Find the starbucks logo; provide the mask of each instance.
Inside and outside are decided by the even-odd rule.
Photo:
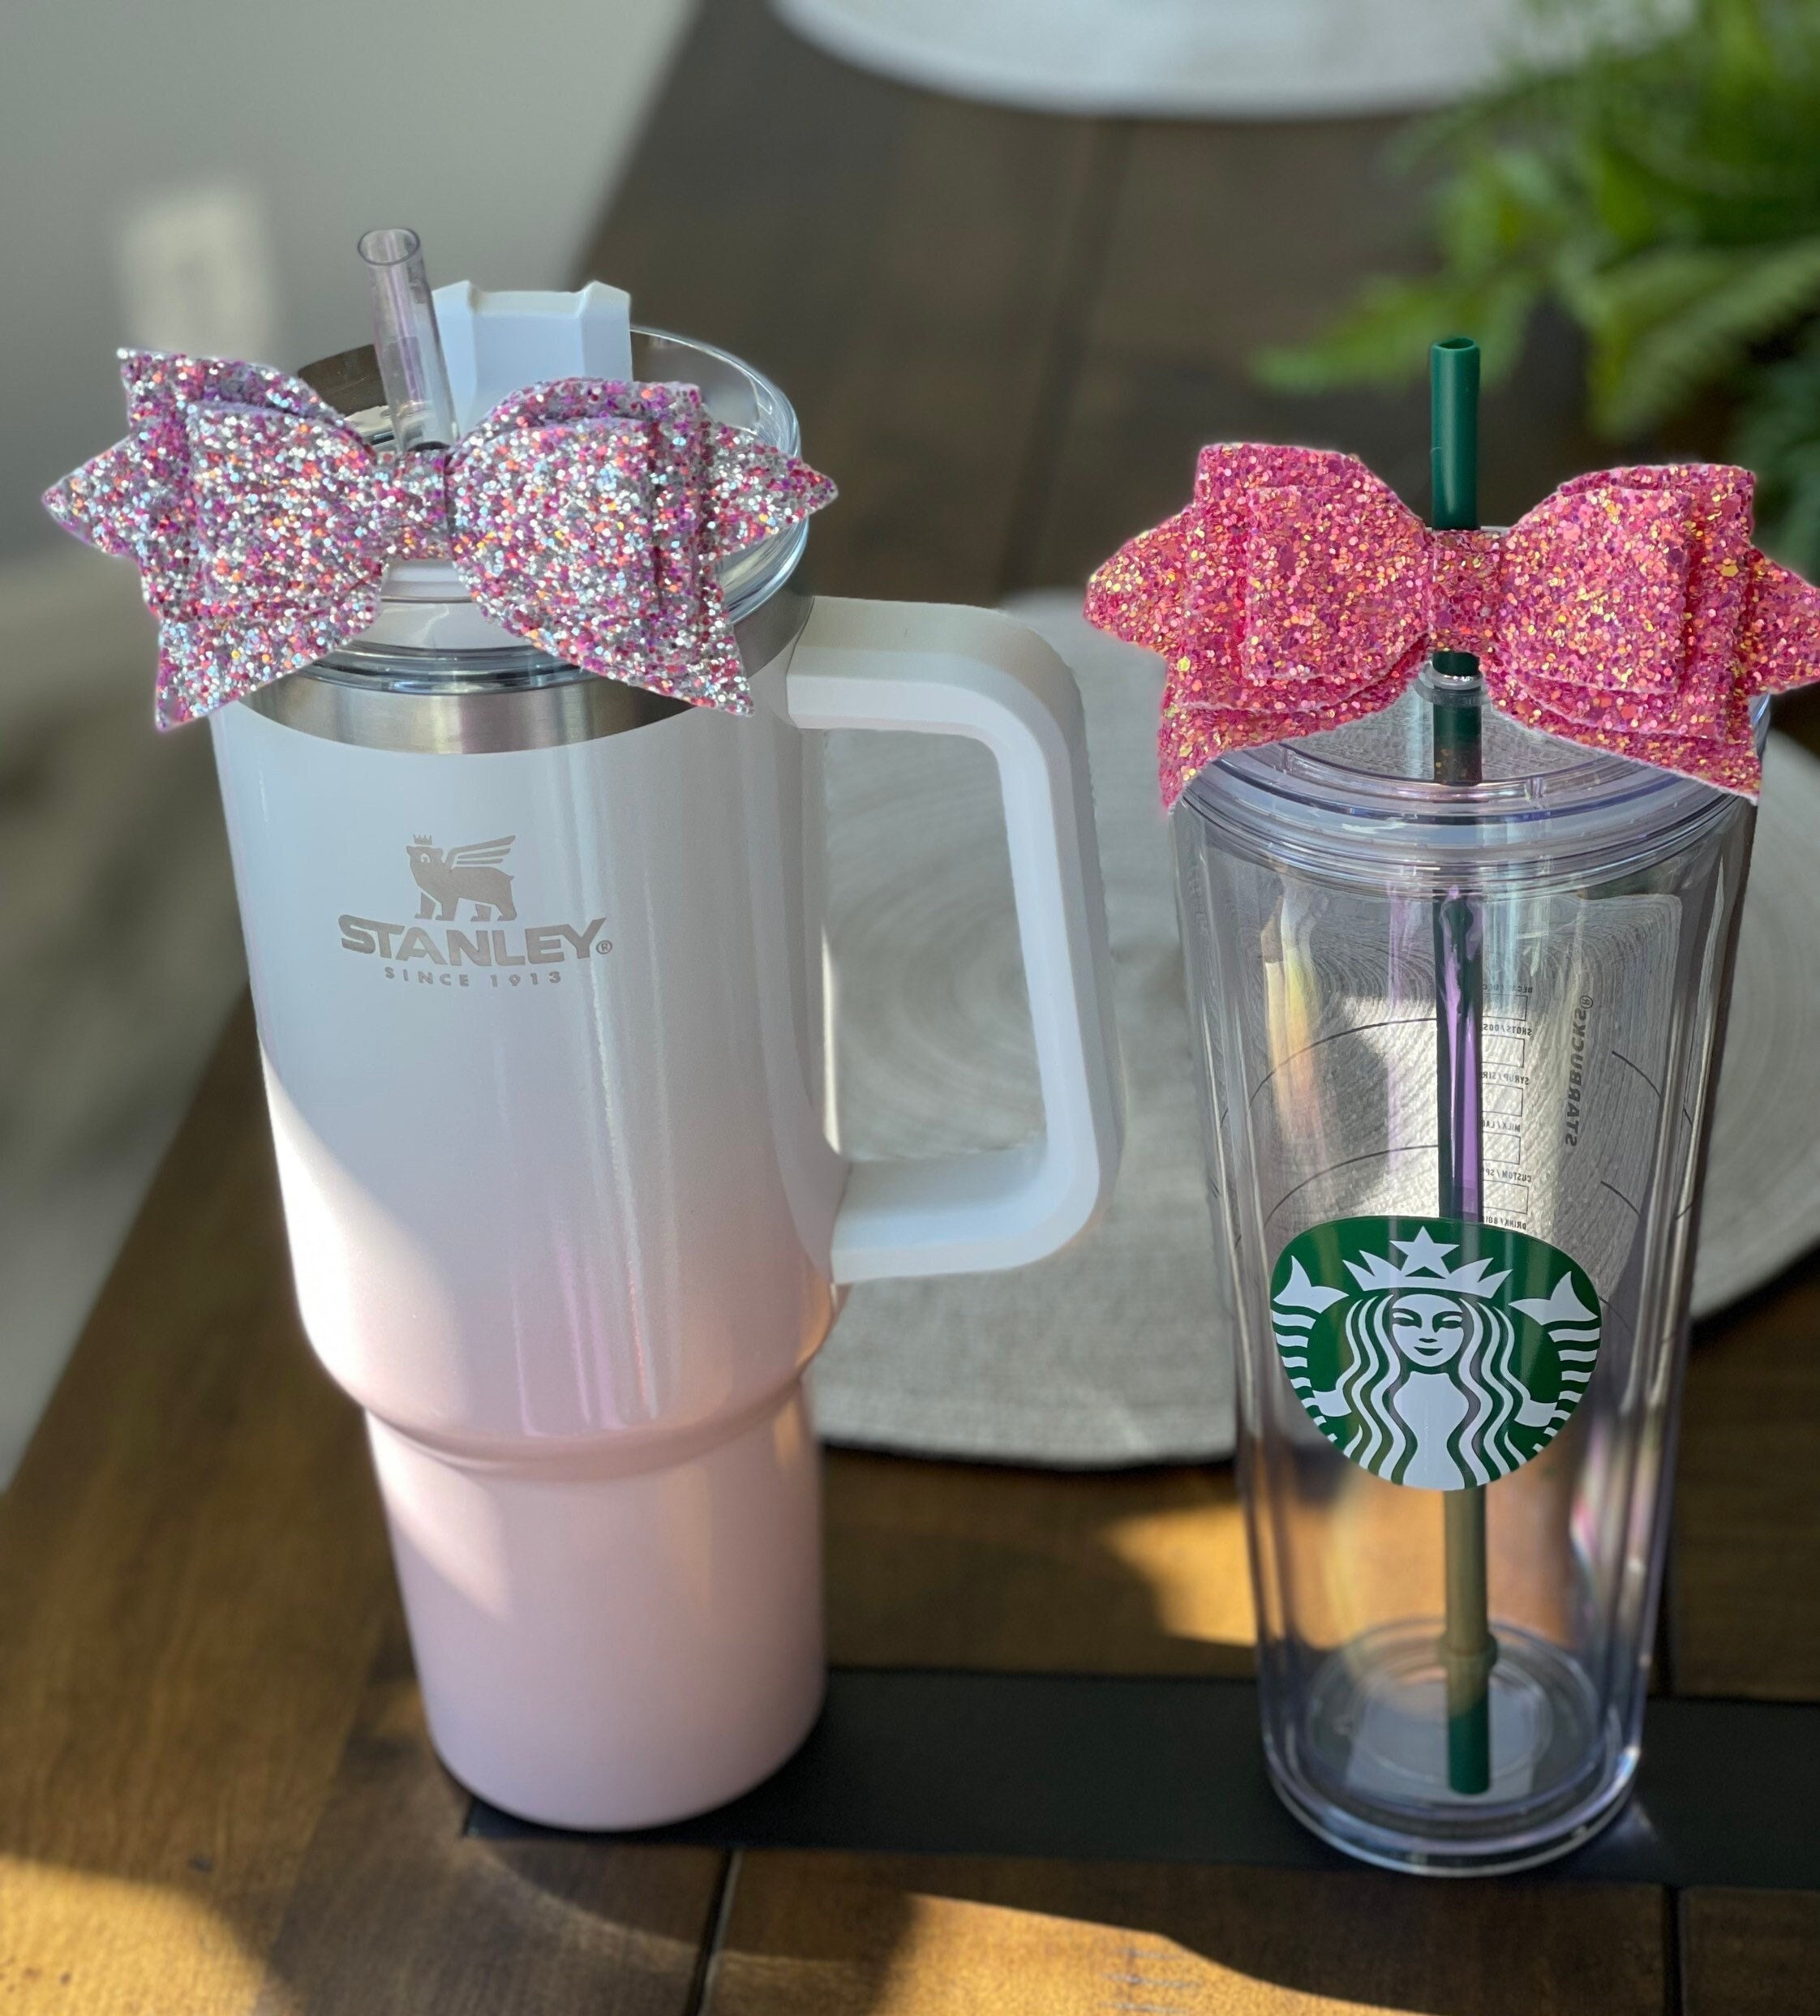
[[[1571,1416],[1590,1379],[1602,1333],[1598,1298],[1586,1272],[1565,1254],[1542,1241],[1496,1226],[1436,1219],[1360,1217],[1330,1222],[1300,1234],[1283,1250],[1273,1270],[1272,1309],[1275,1341],[1292,1388],[1323,1434],[1355,1463],[1390,1482],[1441,1491],[1486,1485],[1537,1456]]]

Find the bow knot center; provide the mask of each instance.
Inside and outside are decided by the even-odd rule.
[[[384,457],[382,464],[392,521],[388,557],[403,560],[446,560],[452,555],[448,451],[439,448]]]
[[[1483,658],[1489,653],[1496,636],[1497,619],[1503,592],[1503,534],[1492,530],[1438,530],[1431,533],[1427,626],[1432,650],[1468,653]]]

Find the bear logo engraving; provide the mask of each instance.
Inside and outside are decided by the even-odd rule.
[[[517,915],[512,892],[513,877],[499,866],[514,843],[515,835],[444,849],[436,847],[428,836],[418,835],[406,849],[412,874],[422,894],[418,916],[449,922],[457,920],[461,902],[470,903],[474,921],[513,920]]]

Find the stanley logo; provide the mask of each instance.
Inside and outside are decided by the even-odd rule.
[[[419,896],[416,922],[396,922],[344,914],[338,920],[342,950],[381,961],[384,979],[451,988],[557,984],[564,965],[610,952],[611,942],[601,936],[605,920],[519,925],[513,876],[504,868],[516,835],[440,848],[429,836],[419,834],[404,850]]]
[[[419,917],[437,916],[447,922],[456,919],[461,900],[470,902],[475,920],[485,921],[496,911],[500,919],[512,920],[517,916],[512,896],[513,877],[498,865],[509,853],[515,836],[441,850],[435,847],[427,836],[419,835],[406,849],[414,878],[423,893],[419,911]]]

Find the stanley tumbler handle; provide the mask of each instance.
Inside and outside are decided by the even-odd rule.
[[[1007,616],[971,607],[818,598],[795,650],[786,686],[789,717],[802,729],[885,729],[962,736],[985,744],[998,766],[1045,1117],[1044,1133],[1016,1148],[854,1165],[833,1228],[832,1272],[836,1282],[1003,1269],[1050,1254],[1087,1227],[1110,1195],[1122,1147],[1122,1116],[1103,896],[1092,811],[1081,701],[1071,672],[1044,640]]]

